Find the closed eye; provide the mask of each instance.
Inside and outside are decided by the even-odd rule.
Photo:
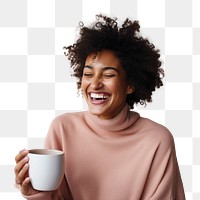
[[[83,76],[90,77],[94,74],[91,73],[84,73]]]
[[[104,77],[108,77],[108,78],[116,76],[116,74],[104,74]]]

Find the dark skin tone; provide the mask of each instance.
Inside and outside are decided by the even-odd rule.
[[[16,156],[15,158],[16,164],[14,171],[15,171],[15,177],[16,187],[21,190],[22,194],[29,196],[29,195],[33,195],[37,193],[39,193],[40,192],[34,189],[33,188],[31,184],[30,179],[28,176],[28,172],[29,166],[28,161],[29,163],[28,152],[29,154],[28,150],[21,150]]]
[[[93,54],[89,55],[86,60],[83,75],[81,86],[85,97],[90,108],[90,112],[98,116],[103,119],[110,119],[119,113],[124,106],[126,102],[126,96],[134,91],[134,88],[127,83],[126,78],[126,74],[122,67],[121,67],[118,59],[113,52],[108,50],[105,50],[98,53],[94,60]],[[28,173],[29,165],[28,150],[21,150],[17,155],[15,159],[16,163],[15,169],[16,185],[19,190],[21,190],[22,194],[29,196],[40,192],[36,190],[32,187]],[[107,99],[101,101],[93,100],[90,96],[91,94],[96,95],[108,95]]]

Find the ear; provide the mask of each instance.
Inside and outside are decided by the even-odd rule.
[[[133,86],[132,85],[128,85],[127,90],[127,94],[130,94],[134,92],[135,90]]]

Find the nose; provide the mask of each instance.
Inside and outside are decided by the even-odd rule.
[[[101,78],[97,76],[96,76],[92,78],[91,83],[90,85],[92,89],[97,90],[102,88],[103,87],[103,83]]]

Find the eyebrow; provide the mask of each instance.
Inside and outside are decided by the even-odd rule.
[[[105,67],[104,66],[103,71],[110,70],[115,70],[118,74],[119,72],[119,70],[113,67],[107,66],[109,67]],[[94,69],[94,67],[89,65],[85,65],[87,66],[84,66],[84,68]]]

